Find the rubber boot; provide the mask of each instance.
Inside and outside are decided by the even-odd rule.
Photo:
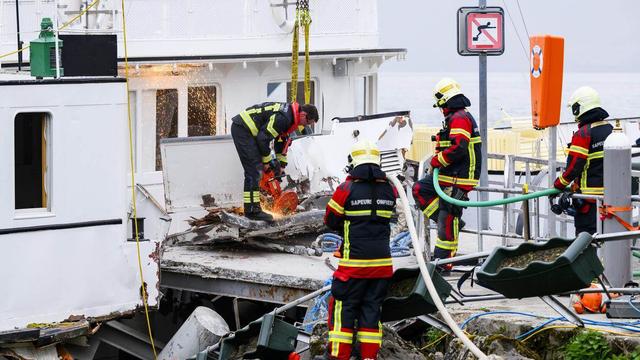
[[[433,254],[434,259],[447,259],[451,257],[452,255],[452,251],[443,249],[436,247]],[[453,267],[453,264],[444,264],[442,265],[438,265],[436,269],[442,276],[449,276]]]
[[[261,221],[271,222],[274,220],[272,215],[269,214],[264,212],[261,208],[259,204],[252,204],[249,206],[245,206],[245,217],[246,217],[252,220]]]

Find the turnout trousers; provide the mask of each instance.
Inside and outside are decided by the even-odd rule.
[[[261,211],[260,200],[260,194],[259,183],[262,175],[263,167],[259,150],[256,138],[251,135],[250,131],[241,125],[232,122],[231,130],[231,134],[244,171],[244,192],[243,194],[245,214],[257,212]]]
[[[440,199],[433,185],[433,175],[427,174],[424,178],[415,183],[412,189],[414,199],[426,217],[437,223],[437,236],[434,254],[435,258],[446,258],[454,256],[457,251],[460,225],[460,218],[462,215],[462,208],[450,204]]]
[[[329,300],[329,312],[328,316],[329,336],[328,354],[330,359],[345,360],[350,359],[354,341],[354,336],[360,345],[359,348],[362,359],[376,359],[382,343],[382,326],[380,322],[382,302],[386,296],[389,284],[389,279],[380,279],[354,278],[344,281],[334,278],[332,285],[332,295]]]
[[[587,232],[592,235],[597,231],[597,208],[595,203],[586,202],[581,208],[577,208],[574,218],[575,232],[576,236],[582,232]]]

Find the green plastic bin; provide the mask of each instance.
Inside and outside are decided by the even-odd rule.
[[[604,269],[597,255],[595,246],[591,244],[592,236],[583,232],[575,239],[554,238],[544,243],[524,243],[514,248],[498,247],[491,254],[476,273],[479,285],[497,292],[508,298],[519,298],[543,296],[581,289],[589,286],[593,279],[602,274]],[[528,263],[524,268],[504,267],[498,271],[501,264],[508,259],[543,250],[550,250],[561,247],[566,247],[565,251],[551,261],[534,260]]]
[[[436,312],[437,308],[428,292],[418,267],[414,268],[402,268],[395,271],[391,280],[390,290],[387,298],[383,301],[381,318],[382,322],[395,321],[432,313]],[[439,273],[435,271],[435,266],[428,264],[427,266],[437,291],[441,300],[445,300],[450,294],[452,287]],[[409,281],[413,282],[413,286],[406,296],[394,296],[391,291],[394,286],[401,286]]]
[[[298,329],[294,326],[276,317],[272,314],[267,314],[262,318],[250,323],[248,326],[236,332],[234,338],[227,338],[222,340],[218,360],[244,359],[286,360],[291,352],[295,351]],[[257,343],[253,343],[257,335]],[[241,350],[242,354],[238,354]]]

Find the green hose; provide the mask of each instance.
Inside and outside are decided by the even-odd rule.
[[[554,188],[525,194],[507,198],[485,201],[464,201],[453,198],[446,194],[440,187],[438,179],[439,169],[435,167],[433,175],[434,186],[438,195],[447,202],[462,207],[486,207],[509,204],[541,197],[553,195],[560,193],[560,191]]]

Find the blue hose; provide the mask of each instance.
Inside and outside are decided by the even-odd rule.
[[[305,331],[311,333],[315,324],[326,319],[328,314],[328,299],[331,293],[332,292],[328,291],[322,295],[315,298],[313,306],[309,309],[305,315],[302,325]],[[332,278],[328,278],[325,282],[323,286],[331,285],[332,281]]]
[[[476,314],[468,318],[462,323],[460,327],[463,328],[471,321],[477,318],[490,315],[500,314],[519,315],[529,317],[543,318],[547,320],[540,325],[524,333],[517,336],[516,339],[522,339],[553,322],[560,321],[568,321],[563,317],[558,317],[554,318],[528,313],[513,311],[492,311],[490,312]],[[632,332],[640,332],[640,321],[636,321],[627,323],[619,322],[612,322],[598,321],[582,318],[581,319],[584,323],[588,325],[612,327]]]
[[[411,237],[409,232],[405,231],[396,235],[390,242],[390,246],[391,252],[392,257],[403,257],[411,255]]]
[[[400,233],[390,240],[390,248],[392,257],[403,257],[411,255],[411,238],[409,232],[405,230],[405,232]],[[325,252],[333,252],[338,250],[343,242],[343,238],[336,234],[332,233],[325,233],[320,235],[317,240],[322,251]]]
[[[343,241],[342,237],[336,234],[332,233],[324,233],[318,237],[318,241],[321,249],[324,252],[332,252],[337,251],[340,247]]]

